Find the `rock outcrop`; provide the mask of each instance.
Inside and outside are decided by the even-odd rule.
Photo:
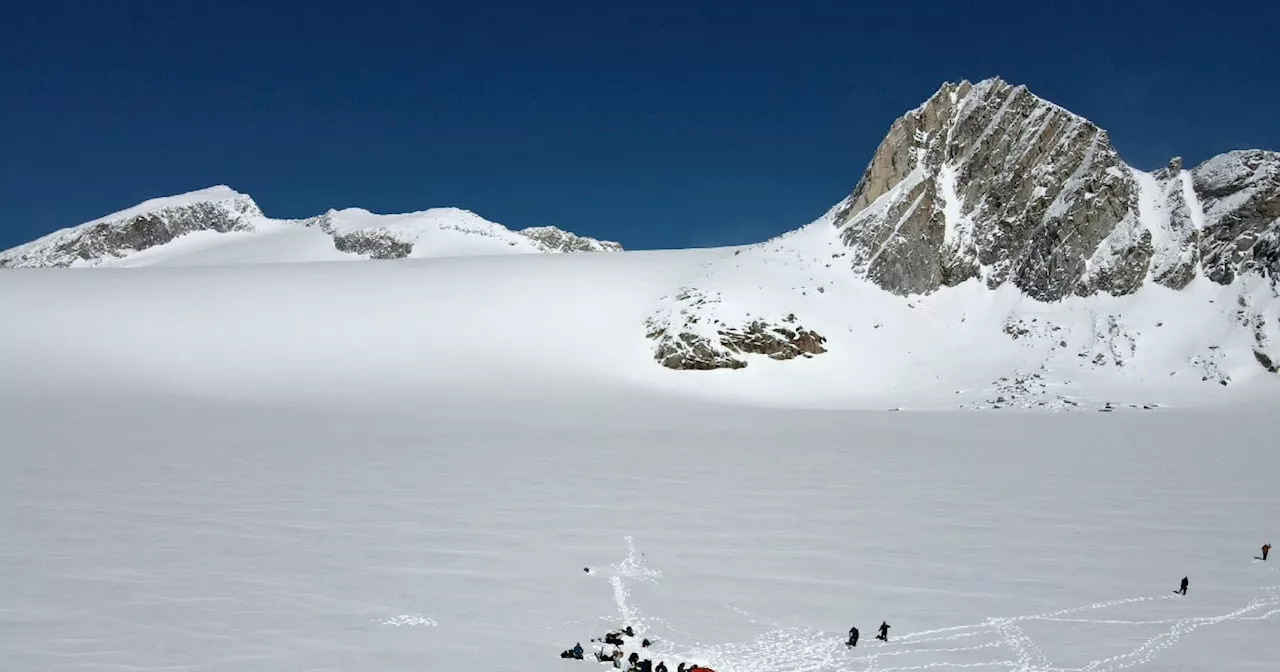
[[[747,367],[747,363],[741,355],[750,354],[763,355],[775,360],[785,360],[825,353],[825,337],[801,327],[793,329],[786,326],[775,326],[760,320],[754,320],[744,325],[718,329],[715,336],[710,338],[691,331],[670,332],[665,328],[652,326],[646,336],[657,341],[653,358],[667,368],[679,370],[710,370],[723,368],[734,369]]]
[[[1105,132],[1087,120],[996,78],[976,83],[945,84],[933,97],[895,122],[849,198],[842,203],[835,218],[854,270],[888,291],[904,295],[926,293],[976,277],[992,288],[1008,282],[1042,302],[1095,293],[1129,294],[1150,280],[1175,288],[1184,287],[1199,271],[1215,282],[1227,283],[1238,273],[1253,270],[1273,276],[1277,269],[1277,223],[1280,216],[1280,154],[1260,151],[1234,152],[1218,156],[1187,172],[1178,160],[1152,175],[1123,164]]]
[[[456,248],[473,254],[478,246],[493,252],[527,252],[544,253],[621,251],[620,244],[579,236],[550,226],[513,231],[463,209],[441,208],[400,215],[379,215],[360,209],[330,210],[321,216],[294,220],[268,219],[250,197],[220,186],[189,193],[148,201],[134,207],[76,227],[65,229],[0,254],[0,268],[87,266],[105,265],[194,232],[255,232],[282,226],[315,227],[330,237],[336,250],[371,259],[394,259],[412,256],[438,256]]]
[[[344,234],[340,233],[333,234],[335,248],[341,251],[357,254],[373,259],[396,259],[408,257],[414,247],[412,243],[400,240],[390,233],[381,231],[358,231]]]
[[[1191,188],[1199,202],[1203,223],[1199,248],[1202,266],[1208,279],[1227,285],[1239,274],[1255,272],[1274,279],[1280,271],[1280,153],[1255,150],[1232,152],[1214,157],[1191,172]]]
[[[0,253],[0,268],[39,267],[65,267],[81,263],[92,265],[169,242],[180,236],[197,231],[212,231],[223,233],[234,231],[254,231],[256,220],[262,218],[262,212],[250,197],[223,187],[213,187],[178,197],[154,200],[79,226],[58,231],[26,244]]]
[[[717,317],[713,308],[721,301],[718,294],[708,295],[702,291],[686,288],[663,301],[673,304],[646,320],[646,336],[655,342],[654,359],[667,368],[681,370],[739,369],[747,366],[745,355],[761,355],[776,360],[788,360],[800,357],[807,358],[826,352],[826,337],[799,325],[799,320],[793,313],[772,321],[756,317],[732,324]]]
[[[556,253],[579,252],[611,252],[622,251],[622,247],[618,242],[597,240],[592,238],[578,236],[553,226],[524,228],[516,232],[525,236],[543,246],[546,251]]]

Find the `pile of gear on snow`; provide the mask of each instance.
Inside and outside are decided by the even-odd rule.
[[[641,639],[636,647],[636,636],[634,630],[630,625],[622,629],[607,633],[603,638],[590,640],[594,642],[599,642],[602,646],[591,654],[596,662],[611,664],[614,668],[623,669],[629,672],[670,672],[664,661],[653,662],[649,657],[642,658],[640,653],[647,653],[652,641],[648,639]],[[562,652],[559,657],[569,659],[584,660],[584,650],[579,642],[573,648]],[[715,672],[711,669],[697,664],[687,664],[682,662],[677,665],[676,672]],[[629,656],[626,649],[631,649]]]

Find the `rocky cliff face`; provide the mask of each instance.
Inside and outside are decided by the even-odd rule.
[[[1277,214],[1280,210],[1279,154],[1259,151],[1235,152],[1214,158],[1188,172],[1176,161],[1155,175],[1134,170],[1120,160],[1105,131],[1085,119],[1031,94],[1026,88],[991,79],[976,83],[946,84],[925,103],[896,121],[835,218],[854,270],[888,291],[904,295],[926,293],[976,277],[992,288],[1009,282],[1036,299],[1053,302],[1071,295],[1130,294],[1149,279],[1178,289],[1200,272],[1216,282],[1227,282],[1241,271],[1276,272]]]
[[[1201,264],[1207,277],[1218,283],[1230,283],[1238,274],[1255,272],[1274,279],[1280,272],[1280,153],[1250,150],[1232,152],[1215,157],[1198,166],[1190,175],[1191,189],[1199,203],[1203,223],[1199,246]]]

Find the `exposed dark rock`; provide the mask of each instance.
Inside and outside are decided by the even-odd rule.
[[[697,308],[718,303],[719,297],[708,297],[695,290],[684,289],[677,293],[675,300],[676,309],[650,318],[647,322],[646,336],[656,342],[653,358],[667,368],[685,370],[737,369],[747,366],[745,355],[763,355],[779,361],[825,353],[825,337],[798,324],[799,320],[794,314],[787,314],[777,325],[758,318],[736,327],[724,325],[719,319],[711,321],[719,326],[712,332],[697,326],[702,320]]]
[[[1254,348],[1253,353],[1258,363],[1270,373],[1277,373],[1277,368],[1269,356],[1260,350]]]
[[[681,370],[709,370],[725,368],[736,369],[745,367],[747,363],[734,357],[724,349],[705,337],[687,332],[668,336],[662,329],[648,334],[650,338],[656,339],[658,343],[655,349],[655,359],[667,368]]]
[[[776,360],[786,360],[798,357],[808,357],[826,352],[825,337],[803,328],[795,330],[773,327],[762,321],[756,320],[741,327],[717,330],[715,339],[689,332],[670,333],[664,329],[653,329],[646,334],[657,342],[654,359],[667,368],[683,370],[739,369],[748,365],[742,354],[764,355]]]
[[[738,329],[728,329],[719,331],[721,345],[735,352],[765,355],[777,360],[793,359],[799,356],[809,356],[827,352],[823,345],[826,341],[825,337],[801,327],[795,330],[778,327],[773,327],[762,321],[756,320]]]
[[[262,215],[250,198],[228,191],[226,196],[206,202],[197,202],[94,223],[54,233],[41,240],[0,253],[0,267],[67,267],[79,261],[94,262],[118,257],[167,243],[179,236],[197,231],[213,231],[221,233],[253,230],[253,217]]]
[[[1201,203],[1206,225],[1199,245],[1205,275],[1211,280],[1224,284],[1230,283],[1239,273],[1253,271],[1274,279],[1280,272],[1280,153],[1255,150],[1232,152],[1214,157],[1192,170],[1194,189]]]
[[[375,230],[369,231],[359,231],[343,234],[333,234],[334,246],[340,251],[365,255],[373,259],[395,259],[407,257],[413,251],[413,244],[399,239],[386,232]]]
[[[522,229],[516,232],[539,243],[549,252],[577,252],[622,251],[622,247],[619,243],[611,241],[603,241],[576,235],[552,226],[534,227]]]

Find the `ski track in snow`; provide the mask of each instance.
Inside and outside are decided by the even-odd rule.
[[[1000,669],[1018,672],[1117,672],[1150,663],[1186,635],[1203,627],[1234,621],[1262,621],[1280,615],[1280,584],[1261,587],[1262,595],[1226,614],[1145,620],[1072,617],[1129,605],[1186,599],[1175,595],[1133,597],[1034,614],[1010,617],[991,617],[979,623],[893,635],[888,643],[870,642],[862,646],[874,652],[863,655],[846,646],[843,639],[817,630],[779,627],[749,641],[715,645],[696,643],[686,645],[654,644],[652,659],[697,661],[721,672],[908,672],[937,669]],[[1029,622],[1062,623],[1120,626],[1164,626],[1163,630],[1130,651],[1072,667],[1055,665],[1019,624]],[[628,557],[612,567],[614,574],[609,577],[621,622],[636,627],[637,639],[644,636],[649,624],[662,624],[676,633],[663,619],[646,615],[629,602],[627,579],[657,583],[662,572],[648,568],[642,555],[637,555],[632,538],[627,536]],[[990,651],[994,658],[977,661],[957,659],[955,655]],[[925,655],[938,659],[912,664],[893,664],[899,658]],[[753,624],[757,622],[746,610],[724,605]],[[611,622],[613,617],[600,617],[588,620]],[[1279,567],[1266,567],[1274,573]]]

